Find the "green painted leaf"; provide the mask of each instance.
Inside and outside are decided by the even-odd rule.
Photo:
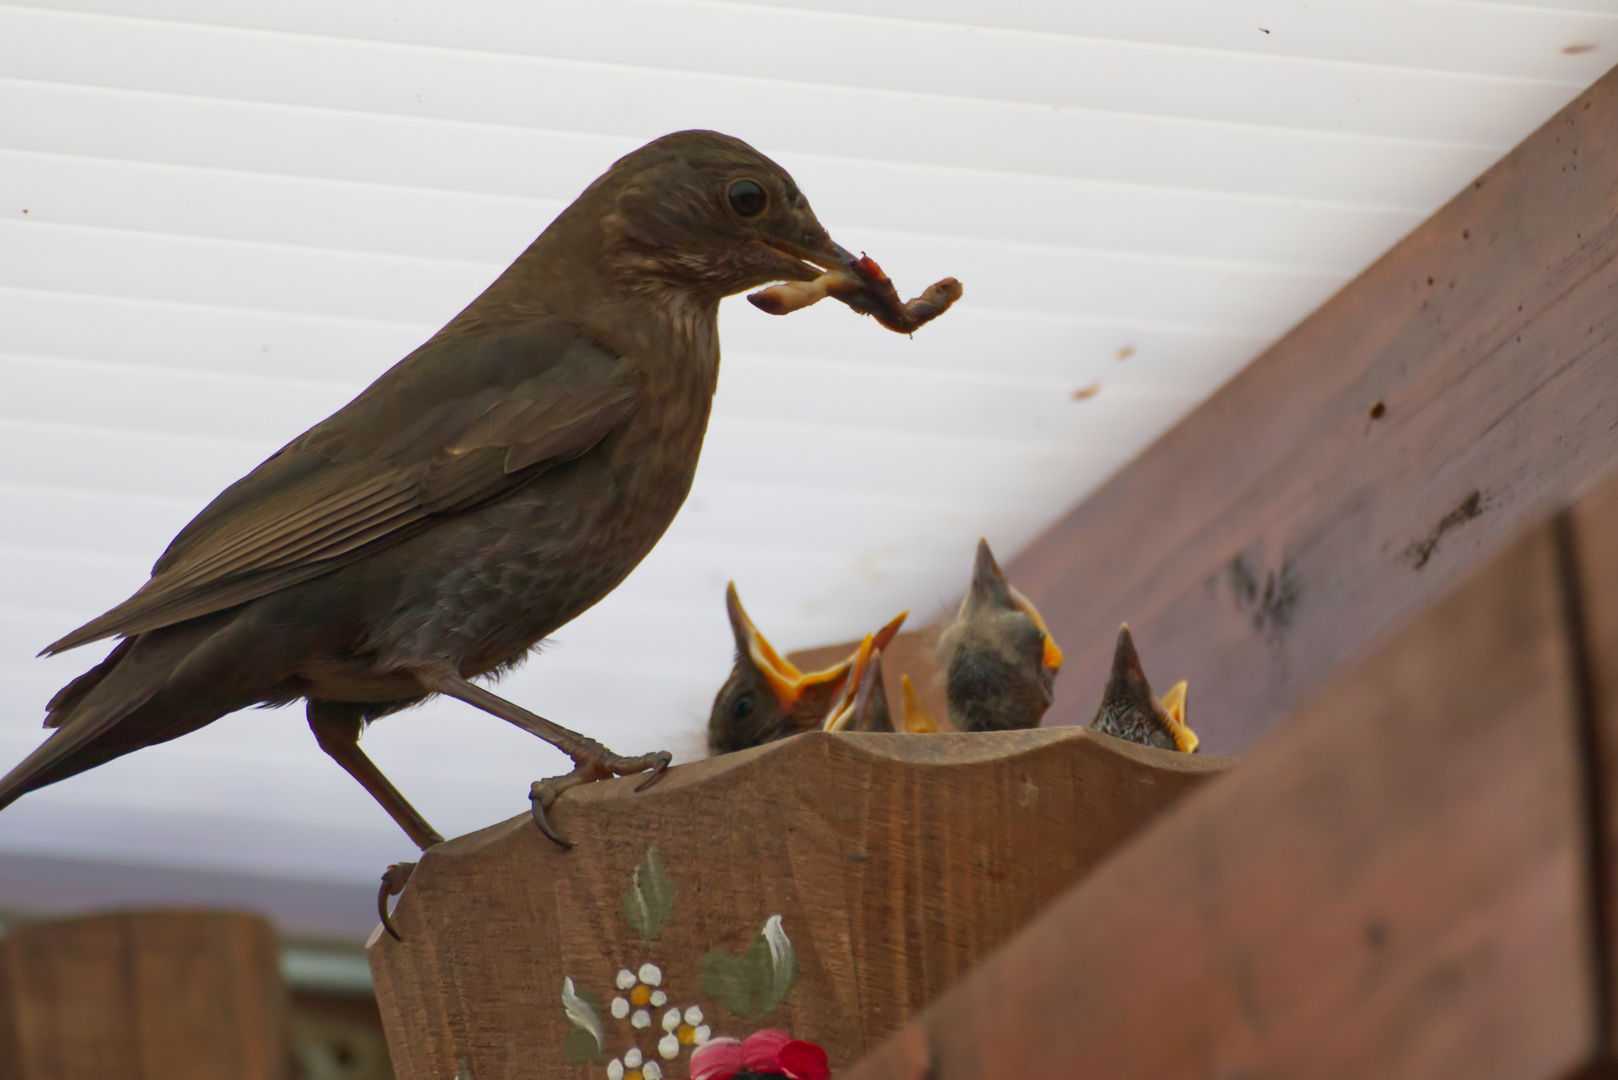
[[[747,957],[739,957],[718,949],[708,951],[704,958],[701,985],[705,995],[722,1003],[734,1016],[747,1017],[752,1015],[752,1004],[755,994],[753,967]]]
[[[798,970],[795,952],[783,928],[780,915],[773,915],[752,939],[744,956],[736,956],[720,950],[712,950],[704,957],[702,985],[705,994],[720,1001],[734,1015],[751,1019],[762,1017],[780,1007],[796,981]]]
[[[757,999],[758,1015],[762,1016],[772,1012],[782,1004],[795,983],[798,973],[798,968],[795,951],[783,928],[781,916],[777,914],[771,916],[749,946],[749,956],[757,971]]]
[[[468,1059],[460,1058],[458,1065],[458,1069],[455,1080],[472,1080]]]
[[[593,1037],[589,1032],[578,1029],[569,1032],[564,1040],[563,1049],[569,1061],[574,1064],[599,1064],[605,1062],[605,1056]]]
[[[561,998],[566,1018],[574,1028],[564,1039],[564,1050],[575,1063],[603,1060],[604,1034],[601,1021],[602,1004],[599,996],[588,990],[577,988],[571,978],[564,978]],[[575,1057],[581,1053],[588,1053],[588,1057]]]
[[[639,935],[644,947],[666,925],[671,915],[675,897],[674,883],[656,847],[652,846],[634,871],[623,898],[623,914],[629,924]]]

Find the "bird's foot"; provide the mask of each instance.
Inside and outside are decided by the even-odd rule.
[[[392,924],[387,902],[389,897],[401,895],[416,866],[415,862],[401,862],[389,866],[382,876],[378,897],[378,910],[382,926],[396,941],[403,941]]]
[[[641,791],[658,781],[671,762],[672,756],[667,750],[631,757],[623,757],[601,748],[599,754],[574,757],[576,768],[567,775],[533,782],[530,795],[533,820],[543,834],[563,848],[572,848],[572,843],[560,835],[548,821],[547,812],[565,790],[582,784],[644,772],[648,774],[635,790]]]

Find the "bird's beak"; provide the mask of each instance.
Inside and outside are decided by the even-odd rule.
[[[908,610],[900,613],[887,623],[873,635],[874,649],[885,650],[896,636],[908,615]]]
[[[1178,748],[1184,753],[1194,753],[1200,743],[1199,737],[1186,725],[1186,701],[1188,685],[1187,680],[1182,680],[1165,693],[1161,701],[1162,707],[1169,720],[1170,731]]]
[[[839,271],[853,273],[858,258],[826,236],[822,236],[807,247],[785,240],[775,238],[761,239],[760,243],[791,261],[782,268],[790,271],[790,276],[797,280],[811,281],[826,272]]]
[[[879,656],[880,652],[875,645],[874,635],[867,634],[853,657],[851,669],[841,691],[833,702],[823,723],[823,731],[840,731],[845,729],[858,712],[857,708],[861,685],[875,656]]]
[[[973,573],[967,594],[963,601],[959,614],[964,617],[969,610],[984,605],[990,605],[1006,608],[1011,606],[1008,584],[985,539],[980,539],[975,558]]]
[[[1111,685],[1121,686],[1131,683],[1149,687],[1145,674],[1132,638],[1128,624],[1124,622],[1121,626],[1115,649],[1114,663],[1110,680]]]
[[[1058,672],[1063,662],[1063,652],[1055,642],[1040,613],[1030,600],[1013,586],[1007,583],[1007,588],[1013,603],[1033,620],[1044,635],[1044,641],[1042,661],[1044,667],[1053,674]]]
[[[944,729],[932,715],[921,700],[908,674],[901,676],[903,724],[905,732],[925,734],[942,732]]]
[[[819,672],[804,673],[779,655],[759,631],[741,605],[736,588],[732,582],[727,586],[726,606],[740,658],[747,660],[758,670],[775,695],[783,712],[787,712],[810,687],[842,678],[849,666],[848,661]]]

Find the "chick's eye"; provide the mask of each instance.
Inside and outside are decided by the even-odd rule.
[[[739,698],[734,704],[734,716],[738,719],[744,719],[750,716],[755,708],[755,700],[751,694],[746,694]]]
[[[763,213],[768,204],[768,196],[761,186],[754,181],[745,179],[732,182],[728,190],[729,205],[735,213],[744,218],[753,218]]]

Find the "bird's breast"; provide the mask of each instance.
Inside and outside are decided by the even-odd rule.
[[[699,379],[654,381],[637,388],[635,409],[622,425],[580,458],[556,467],[494,504],[453,517],[402,546],[397,556],[413,566],[412,585],[390,613],[375,642],[382,667],[408,665],[420,657],[456,655],[465,674],[474,675],[513,663],[540,641],[602,599],[636,567],[671,524],[691,488],[711,408],[712,382]]]

